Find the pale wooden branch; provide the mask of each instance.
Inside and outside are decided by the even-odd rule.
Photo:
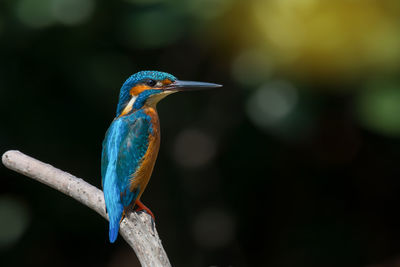
[[[15,150],[10,150],[3,154],[2,159],[3,164],[8,168],[36,180],[49,186],[71,197],[92,209],[108,220],[105,208],[104,196],[102,191],[79,178],[58,169],[48,164],[44,163]],[[132,247],[138,258],[142,266],[171,266],[169,260],[156,230],[149,215],[145,213],[128,212],[124,220],[121,222],[120,233],[127,243]]]

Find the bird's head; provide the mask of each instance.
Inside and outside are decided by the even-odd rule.
[[[130,76],[121,87],[118,106],[117,109],[117,117],[125,115],[133,110],[137,110],[145,106],[145,105],[154,107],[159,101],[168,95],[180,91],[198,90],[221,87],[221,85],[210,83],[187,81],[182,81],[170,74],[164,72],[154,71],[141,71]]]

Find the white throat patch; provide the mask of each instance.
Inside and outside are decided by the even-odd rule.
[[[135,102],[137,98],[137,96],[132,96],[130,100],[126,106],[121,113],[120,117],[121,116],[122,116],[128,113],[132,110],[133,106],[133,105]]]

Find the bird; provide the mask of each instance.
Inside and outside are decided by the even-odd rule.
[[[158,102],[169,95],[178,92],[217,88],[223,86],[215,83],[210,83],[178,80],[175,76],[168,73],[159,71],[140,71],[130,76],[123,84],[120,90],[118,103],[115,117],[108,129],[102,144],[101,167],[102,184],[106,208],[109,219],[109,240],[112,244],[117,240],[120,224],[129,208],[149,213],[154,221],[154,215],[140,200],[152,174],[160,146],[160,122],[156,107]]]

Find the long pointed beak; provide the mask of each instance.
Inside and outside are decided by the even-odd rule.
[[[203,90],[217,88],[222,87],[222,85],[213,83],[201,82],[191,81],[187,81],[177,80],[168,87],[167,86],[166,90],[184,91],[188,91]]]

